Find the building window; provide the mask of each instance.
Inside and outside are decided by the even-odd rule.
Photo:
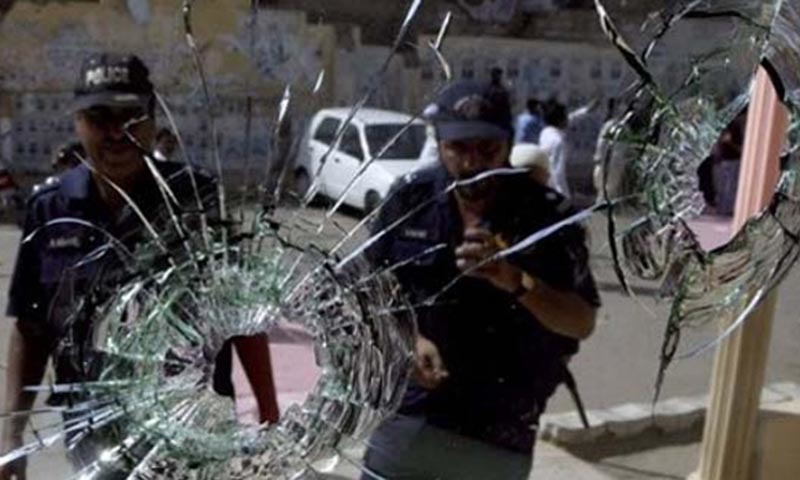
[[[562,71],[562,65],[560,59],[553,59],[550,65],[549,73],[552,78],[557,78],[561,77]]]
[[[466,79],[470,79],[474,78],[474,61],[469,59],[464,61],[462,65],[462,77]]]
[[[622,75],[622,64],[619,62],[614,62],[612,65],[611,69],[610,74],[611,79],[616,80],[620,79]]]
[[[602,66],[600,62],[598,61],[599,62],[594,62],[590,70],[590,78],[594,80],[600,79],[602,75]]]
[[[515,80],[519,76],[520,70],[519,62],[516,58],[509,61],[507,68],[507,75],[509,79]]]

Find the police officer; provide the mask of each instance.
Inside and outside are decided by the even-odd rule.
[[[516,174],[509,170],[509,153],[514,131],[508,104],[491,86],[468,80],[450,84],[425,112],[435,127],[439,150],[439,163],[398,181],[374,224],[373,233],[389,229],[367,254],[376,267],[402,264],[396,274],[415,308],[419,329],[415,375],[398,414],[383,424],[373,435],[364,461],[369,471],[391,479],[527,479],[530,472],[537,422],[550,396],[566,376],[565,359],[577,352],[578,341],[592,334],[599,300],[589,267],[583,227],[571,225],[506,259],[488,261],[494,254],[567,217],[572,211],[567,201],[556,192],[532,180],[526,173]],[[448,193],[448,187],[456,180],[459,186]]]
[[[91,331],[91,325],[76,333],[77,327],[90,322],[92,311],[113,289],[113,282],[124,274],[121,263],[112,253],[87,262],[88,254],[109,241],[108,235],[132,249],[146,237],[142,222],[125,197],[130,198],[155,226],[165,227],[170,223],[163,221],[164,200],[142,154],[152,148],[156,128],[154,115],[155,97],[148,70],[141,60],[133,55],[103,53],[90,56],[83,64],[75,91],[74,120],[76,133],[85,151],[84,163],[67,171],[34,193],[29,200],[23,238],[35,233],[30,241],[21,244],[10,288],[7,315],[17,318],[10,337],[7,376],[5,411],[25,412],[31,409],[36,395],[24,391],[24,386],[40,384],[49,357],[53,356],[57,383],[67,383],[91,380],[92,376],[68,355],[76,350],[58,348],[68,336],[79,341]],[[276,420],[278,415],[266,336],[235,338],[235,344],[255,391],[262,421]],[[158,168],[183,206],[191,205],[199,194],[212,216],[215,207],[216,184],[211,178],[196,172],[193,181],[186,166],[170,162],[158,162]],[[218,356],[213,385],[221,395],[233,396],[233,386],[230,379],[231,349],[228,344]],[[5,453],[21,446],[27,415],[17,415],[4,424],[1,452]],[[91,436],[69,452],[76,469],[96,460],[97,449],[77,447],[93,444]],[[0,469],[0,480],[25,478],[25,460],[21,459]],[[55,394],[48,401],[63,404],[70,399]],[[52,222],[58,219],[71,219],[67,222]]]

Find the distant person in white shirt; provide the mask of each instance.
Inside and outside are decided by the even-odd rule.
[[[566,162],[567,158],[565,135],[565,131],[568,125],[568,114],[565,106],[554,100],[550,100],[543,105],[543,114],[545,126],[539,137],[539,146],[549,154],[550,186],[567,198],[571,198],[571,194],[567,180]]]

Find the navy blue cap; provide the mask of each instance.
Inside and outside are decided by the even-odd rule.
[[[85,59],[80,70],[80,75],[74,91],[75,95],[73,106],[73,110],[80,110],[96,106],[127,107],[138,107],[147,108],[153,97],[153,86],[149,79],[149,71],[142,61],[137,56],[130,54],[99,53],[91,55]]]
[[[423,117],[433,123],[439,140],[462,140],[476,138],[489,138],[510,139],[513,135],[512,118],[508,93],[503,87],[471,80],[460,80],[450,84],[441,92],[435,102],[426,108]]]

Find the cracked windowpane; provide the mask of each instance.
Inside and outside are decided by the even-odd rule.
[[[646,382],[660,396],[674,362],[703,355],[728,337],[789,272],[798,255],[798,29],[800,5],[790,1],[409,1],[399,2],[234,1],[221,4],[194,1],[60,2],[21,0],[0,3],[0,192],[8,219],[23,227],[9,285],[7,329],[12,347],[7,364],[0,466],[6,472],[29,470],[32,478],[385,478],[528,478],[542,414],[548,409],[577,409],[587,423],[572,367],[593,349],[585,341],[604,321],[597,312],[623,292],[660,335],[641,342],[658,369]],[[751,89],[757,68],[764,67],[791,117],[777,189],[769,207],[737,233],[729,230],[736,199]],[[725,332],[715,330],[719,318],[732,319]],[[650,387],[632,395],[649,400]]]

